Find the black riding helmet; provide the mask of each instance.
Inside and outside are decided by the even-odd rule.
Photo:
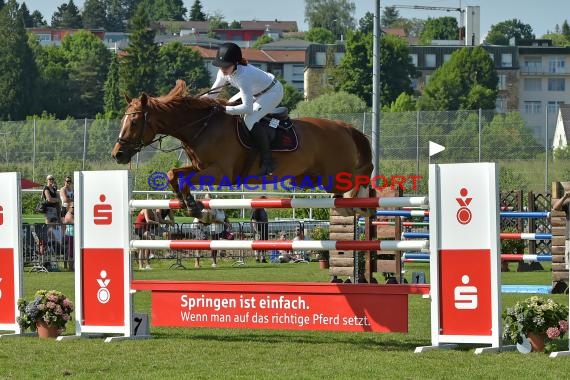
[[[240,47],[234,43],[224,43],[219,46],[215,59],[212,64],[217,67],[225,67],[233,65],[237,65],[242,59],[242,53]]]

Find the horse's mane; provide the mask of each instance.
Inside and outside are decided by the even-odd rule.
[[[168,94],[157,97],[148,97],[148,105],[153,108],[165,111],[171,110],[181,105],[185,106],[190,110],[202,110],[206,108],[210,108],[214,105],[219,104],[226,105],[227,101],[220,99],[215,99],[207,97],[194,96],[188,93],[185,81],[181,80],[177,80],[175,85]]]

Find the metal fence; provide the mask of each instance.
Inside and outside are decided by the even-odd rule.
[[[64,270],[74,270],[74,254],[73,225],[57,224],[45,224],[41,223],[33,224],[23,223],[22,228],[23,244],[23,260],[25,268],[32,272],[42,272]],[[329,221],[311,221],[289,220],[287,221],[276,221],[267,223],[269,240],[294,240],[301,230],[304,236],[310,238],[311,232],[317,227],[328,229]],[[161,231],[152,234],[152,239],[175,239],[208,240],[219,238],[212,234],[210,226],[199,223],[181,223],[172,225],[165,225],[161,227]],[[174,251],[160,251],[152,252],[152,260],[170,260],[172,264],[170,269],[185,268],[184,263],[200,258],[211,258],[211,250],[178,250]],[[255,238],[250,222],[231,222],[228,230],[236,240],[254,240]],[[219,258],[231,260],[237,263],[244,263],[246,259],[255,257],[254,250],[223,250],[217,253]],[[264,253],[270,261],[277,262],[279,257],[284,252],[274,251]],[[294,253],[302,256],[310,260],[310,252]],[[137,261],[137,252],[133,251],[132,256],[133,261]],[[140,238],[133,233],[131,238],[136,239]]]
[[[446,150],[432,159],[440,163],[485,161],[498,162],[509,169],[524,190],[548,191],[550,182],[570,173],[563,168],[567,162],[553,162],[550,148],[556,121],[556,113],[530,115],[515,111],[503,114],[480,110],[476,111],[406,112],[382,112],[380,119],[380,158],[379,173],[404,175],[409,174],[424,174],[427,179],[428,142],[432,141],[445,146]],[[48,172],[61,176],[76,170],[116,169],[120,167],[110,158],[110,152],[118,135],[120,120],[41,120],[35,119],[22,122],[0,122],[0,145],[3,149],[0,159],[0,170],[19,170],[29,179],[42,182]],[[188,162],[185,153],[180,149],[167,153],[159,151],[179,148],[179,142],[172,138],[165,138],[161,145],[148,147],[134,157],[131,167],[136,169],[148,164],[158,166],[170,166],[175,163],[182,164]],[[360,114],[318,115],[327,118],[345,120],[369,136],[372,129],[372,116],[369,112]],[[146,177],[135,181],[136,189],[145,189]]]

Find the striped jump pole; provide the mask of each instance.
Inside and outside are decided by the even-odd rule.
[[[521,254],[501,254],[500,256],[501,260],[506,261],[513,261],[536,262],[552,262],[552,255]],[[429,262],[430,258],[430,255],[426,253],[412,252],[405,252],[402,256],[403,260],[408,260],[408,262]]]
[[[389,216],[412,217],[428,217],[431,213],[427,210],[376,210],[376,216]],[[503,218],[550,218],[550,212],[515,212],[505,211],[500,213],[500,217]]]
[[[301,208],[366,208],[389,207],[418,206],[424,206],[428,204],[428,197],[386,197],[382,198],[323,198],[319,199],[315,198],[271,199],[258,198],[254,199],[200,199],[206,209],[250,209],[257,208],[278,209]],[[179,209],[183,208],[183,204],[178,200],[174,199],[170,200],[130,200],[130,208],[172,209]]]
[[[300,241],[247,240],[243,241],[233,240],[216,240],[212,241],[198,240],[131,240],[130,247],[134,249],[161,249],[166,250],[170,249],[205,250],[239,249],[252,250],[348,250],[362,250],[399,251],[429,249],[429,242],[425,241],[335,241],[331,240],[321,241],[300,240]]]
[[[552,234],[546,233],[500,233],[499,237],[503,240],[552,240]],[[429,239],[429,232],[402,232],[402,238],[421,239]]]

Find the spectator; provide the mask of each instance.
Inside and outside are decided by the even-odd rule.
[[[175,218],[172,209],[156,209],[155,214],[161,226],[160,231],[160,235],[165,239],[171,239],[171,231],[175,224]]]
[[[64,237],[64,245],[66,249],[66,260],[63,266],[68,265],[68,269],[74,270],[74,205],[73,201],[70,201],[67,206],[67,211],[64,217],[65,230]]]
[[[64,219],[67,213],[67,208],[70,203],[73,202],[74,195],[74,191],[72,185],[72,180],[70,176],[66,176],[65,179],[64,185],[59,191],[60,197],[62,202],[61,215]]]
[[[292,252],[293,251],[287,250],[279,250],[279,254],[278,258],[279,262],[284,263],[290,262],[293,257]],[[283,241],[287,239],[285,231],[281,231],[279,237],[278,241],[279,240]]]
[[[225,227],[226,223],[230,223],[224,211],[220,209],[205,209],[202,211],[203,217],[198,222],[206,226],[207,235],[209,235],[210,240],[219,240],[223,238],[223,234]],[[212,258],[212,262],[211,267],[216,268],[217,266],[217,260],[218,250],[212,250],[211,253]],[[206,194],[203,199],[209,199],[211,198],[210,194]]]
[[[255,235],[255,240],[268,240],[268,216],[266,210],[263,208],[256,208],[252,210],[251,221],[251,226],[252,230]],[[256,262],[266,263],[266,251],[262,250],[263,251],[255,251]],[[268,198],[264,195],[259,198],[265,199]]]
[[[48,224],[61,223],[60,213],[61,205],[61,201],[53,175],[49,174],[46,178],[47,183],[43,190],[42,195],[46,201],[45,223]]]
[[[151,232],[157,230],[156,227],[159,227],[160,223],[154,211],[150,209],[141,209],[137,216],[135,223],[135,233],[138,235],[139,239],[147,239],[151,240],[155,239],[155,235]],[[143,249],[139,251],[139,270],[151,270],[150,261],[149,261],[151,254],[150,249]]]

